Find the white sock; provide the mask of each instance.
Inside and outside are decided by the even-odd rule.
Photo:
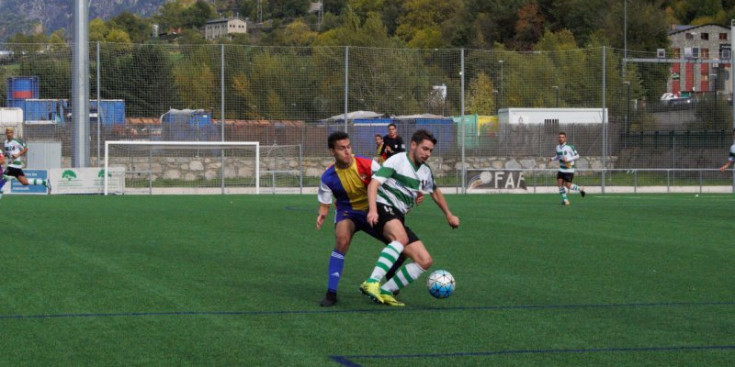
[[[426,270],[419,265],[415,263],[409,263],[396,272],[395,276],[390,279],[382,286],[380,290],[391,293],[404,287],[408,285],[420,277]]]

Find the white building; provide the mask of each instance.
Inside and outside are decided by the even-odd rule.
[[[540,124],[549,125],[556,127],[560,124],[601,124],[607,116],[603,116],[603,108],[504,108],[499,110],[498,115],[498,120],[500,124],[507,124],[514,125],[519,124],[536,125]],[[605,114],[607,114],[607,109],[604,110]]]
[[[225,18],[207,21],[205,28],[205,39],[209,40],[213,40],[217,38],[228,36],[239,33],[246,34],[247,32],[247,21],[237,18],[223,19]]]

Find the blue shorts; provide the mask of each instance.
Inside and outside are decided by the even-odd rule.
[[[378,232],[377,228],[372,227],[367,221],[367,212],[363,211],[351,210],[337,210],[335,217],[335,224],[343,220],[351,220],[355,225],[356,231],[354,232],[362,231],[386,244],[387,244],[391,241],[386,241],[384,237]]]

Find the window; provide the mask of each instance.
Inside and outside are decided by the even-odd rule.
[[[720,59],[723,60],[729,60],[731,57],[731,50],[728,48],[722,48],[721,46],[720,53]]]
[[[709,33],[701,33],[700,37],[702,41],[703,40],[709,40]]]
[[[727,40],[727,38],[728,40],[727,33],[719,33],[719,40]]]
[[[709,59],[709,49],[707,48],[701,48],[700,51],[700,55],[702,59]]]
[[[675,48],[672,50],[673,54],[673,58],[677,59],[681,58],[681,49],[679,48]]]
[[[694,38],[692,33],[687,32],[685,35],[685,38],[688,40],[693,40]]]

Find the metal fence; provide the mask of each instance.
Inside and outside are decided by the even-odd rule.
[[[306,160],[329,157],[325,137],[337,128],[351,133],[357,154],[373,155],[372,134],[385,134],[388,121],[395,122],[406,141],[416,128],[429,128],[440,138],[434,161],[462,168],[482,168],[487,160],[511,169],[516,161],[552,156],[558,130],[564,129],[583,157],[593,157],[608,170],[715,168],[725,162],[732,139],[731,99],[716,82],[692,95],[692,104],[674,104],[659,99],[667,90],[671,66],[659,63],[623,63],[621,50],[594,48],[559,51],[518,52],[491,50],[438,49],[432,50],[349,47],[269,47],[233,45],[91,44],[90,67],[91,99],[101,101],[92,113],[90,134],[92,165],[101,165],[104,141],[121,139],[258,141],[263,145],[299,145]],[[71,142],[70,76],[71,48],[63,44],[5,44],[0,47],[10,51],[0,59],[0,75],[9,82],[0,88],[5,106],[24,107],[23,137],[28,141],[61,141],[64,166],[70,166]],[[495,116],[500,109],[516,107],[553,108],[597,108],[607,111],[605,123],[576,123],[553,125],[500,122],[482,125],[457,118],[463,115]],[[163,117],[173,109],[193,111],[190,119],[171,124]],[[37,77],[37,91],[29,91],[9,80]],[[123,101],[123,118],[104,110],[114,105],[104,101]],[[629,52],[629,56],[656,58],[655,54]],[[358,117],[350,117],[353,111],[376,112]]]

